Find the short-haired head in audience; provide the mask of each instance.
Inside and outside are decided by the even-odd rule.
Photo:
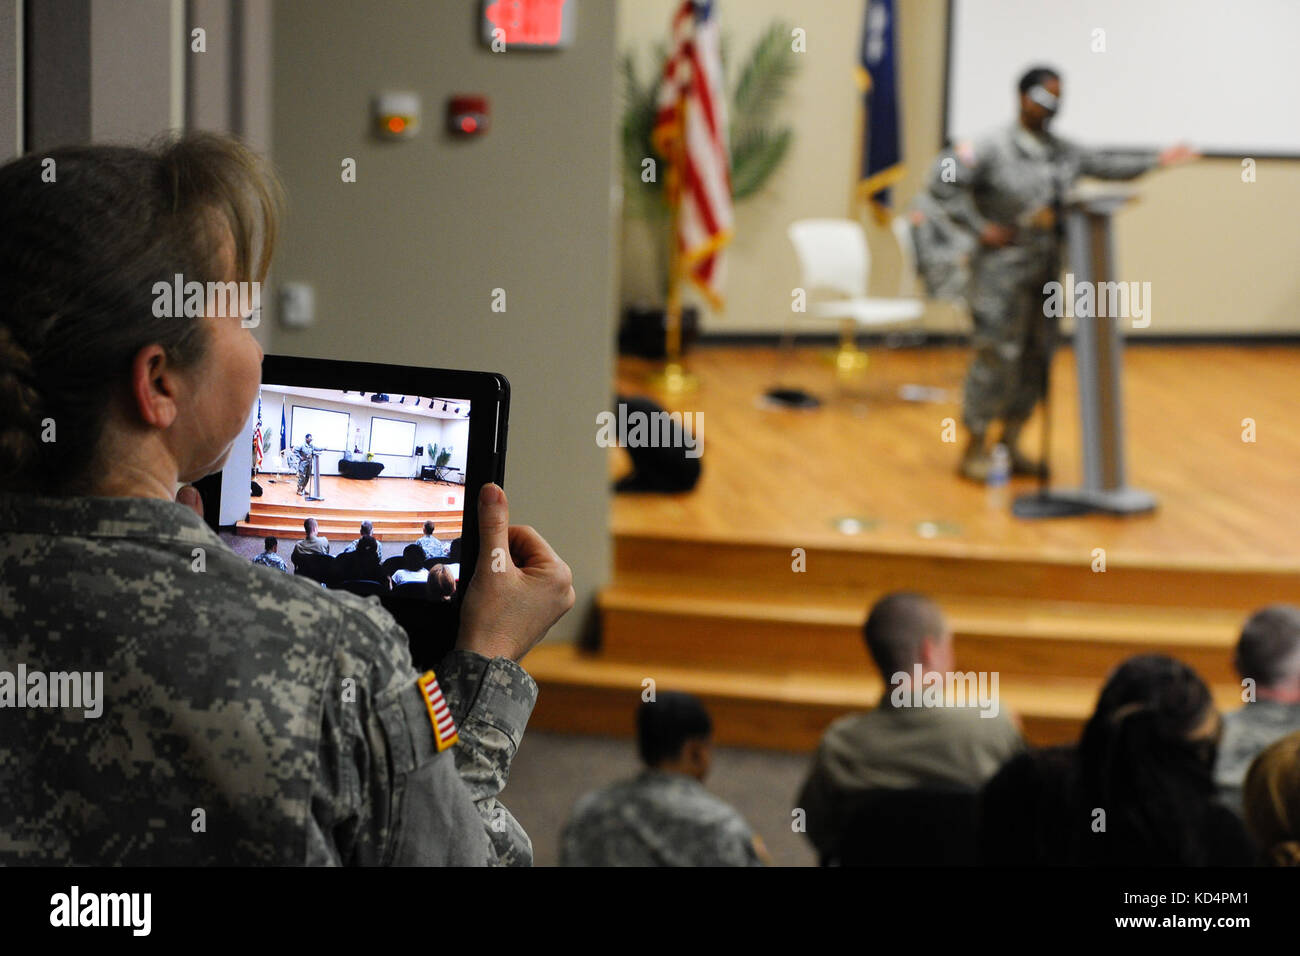
[[[456,583],[449,569],[444,565],[435,565],[430,571],[428,579],[429,598],[436,601],[449,601],[455,593]]]
[[[1287,703],[1300,703],[1300,608],[1285,604],[1274,604],[1259,610],[1244,625],[1235,651],[1235,664],[1240,677],[1254,681],[1257,698]]]
[[[953,668],[953,638],[941,610],[934,601],[918,592],[898,591],[885,595],[874,604],[864,626],[864,638],[871,656],[887,682],[896,674],[912,675],[915,665],[920,664],[924,674],[932,671],[947,672]]]
[[[315,518],[306,518],[303,523],[305,533],[309,537],[315,537],[317,522]]]
[[[363,520],[360,525],[360,534],[362,538],[365,538],[371,536],[373,531],[373,523],[369,520]]]
[[[264,539],[264,548],[267,553],[276,553],[278,549],[278,539],[273,536],[266,536]]]
[[[1257,756],[1247,774],[1243,791],[1243,804],[1247,827],[1269,863],[1278,866],[1300,866],[1300,732],[1295,732],[1276,741]]]
[[[412,571],[417,571],[423,568],[424,561],[426,560],[424,552],[419,544],[413,543],[406,545],[403,551],[403,566],[405,570]]]
[[[703,781],[707,775],[711,762],[712,721],[702,702],[691,694],[660,690],[653,700],[641,702],[637,715],[638,745],[641,758],[648,767],[659,770],[683,773]]]
[[[423,531],[425,535],[433,535],[435,530],[434,522],[426,520],[423,526]]]

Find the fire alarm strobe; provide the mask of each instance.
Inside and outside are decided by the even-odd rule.
[[[373,100],[372,108],[375,132],[379,137],[387,139],[409,139],[417,134],[420,124],[420,98],[416,93],[389,91],[376,94]]]
[[[447,120],[449,133],[459,136],[472,136],[481,134],[487,131],[489,124],[489,106],[487,98],[483,96],[460,95],[452,97],[448,100]]]

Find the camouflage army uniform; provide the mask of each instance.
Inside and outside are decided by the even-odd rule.
[[[737,811],[709,792],[700,781],[686,775],[647,769],[636,777],[588,794],[579,800],[561,838],[561,866],[762,866],[755,847],[753,832]]]
[[[1300,704],[1285,704],[1267,700],[1257,700],[1236,711],[1223,714],[1223,731],[1218,750],[1214,772],[1216,788],[1222,802],[1240,812],[1243,786],[1249,766],[1259,754],[1278,739],[1300,730]]]
[[[266,573],[233,553],[192,511],[176,503],[150,499],[0,497],[0,670],[103,672],[102,715],[89,719],[81,709],[29,707],[0,713],[0,864],[530,864],[533,850],[525,832],[497,799],[536,698],[536,684],[515,662],[453,651],[435,675],[459,730],[459,742],[439,752],[432,721],[410,660],[407,637],[376,600],[323,590],[302,578]]]
[[[252,563],[269,567],[285,573],[290,573],[290,570],[284,560],[276,554],[271,552],[262,552],[251,559]]]
[[[965,382],[964,421],[971,433],[984,434],[993,420],[1002,419],[1015,429],[1027,419],[1042,396],[1043,375],[1055,341],[1056,319],[1043,316],[1044,284],[1058,279],[1060,271],[1058,227],[1059,203],[1077,178],[1132,179],[1157,165],[1156,153],[1118,154],[1084,149],[1047,133],[1033,134],[1017,122],[972,147],[963,143],[937,161],[928,189],[927,209],[937,206],[950,222],[970,230],[975,237],[990,222],[1017,228],[1015,240],[1000,249],[976,244],[971,264],[970,304],[974,326],[973,343],[975,354]]]
[[[347,553],[354,552],[362,539],[359,537],[351,542],[342,549],[340,555]],[[377,559],[381,562],[383,561],[383,551],[382,542],[375,538],[376,550]]]
[[[313,463],[313,453],[317,450],[314,444],[304,443],[293,450],[297,458],[297,469],[298,475],[297,492],[302,494],[311,478]]]
[[[423,535],[415,543],[419,545],[425,553],[426,559],[429,559],[448,556],[450,551],[450,542],[445,542],[433,535]]]

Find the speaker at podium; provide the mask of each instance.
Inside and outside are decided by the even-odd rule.
[[[1122,377],[1124,338],[1120,323],[1131,317],[1139,300],[1149,310],[1149,297],[1115,280],[1113,214],[1138,197],[1132,187],[1082,184],[1068,192],[1063,208],[1067,271],[1060,296],[1065,316],[1075,318],[1074,342],[1079,398],[1082,474],[1081,486],[1070,489],[1040,488],[1037,492],[1020,496],[1013,502],[1013,513],[1024,518],[1057,517],[1099,512],[1121,515],[1145,513],[1156,509],[1156,496],[1127,484],[1124,449],[1123,385]],[[1044,404],[1044,459],[1050,454],[1050,407]],[[1092,293],[1079,300],[1085,307],[1076,309],[1076,289]]]

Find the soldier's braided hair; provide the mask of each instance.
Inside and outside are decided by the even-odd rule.
[[[155,283],[182,275],[185,282],[224,282],[221,245],[233,236],[237,281],[262,281],[274,247],[281,203],[278,182],[256,155],[233,139],[208,132],[157,141],[148,148],[103,145],[66,147],[24,156],[0,167],[0,490],[88,493],[107,410],[127,390],[131,365],[140,348],[159,343],[177,368],[191,366],[205,355],[204,324],[193,319],[154,316]]]

